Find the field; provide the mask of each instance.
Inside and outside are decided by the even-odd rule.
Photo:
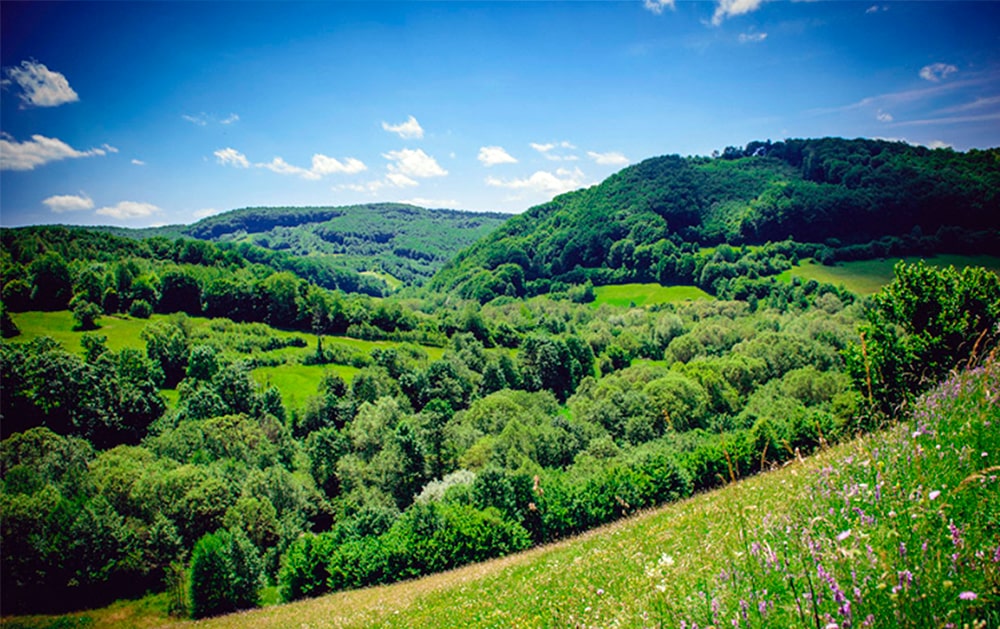
[[[214,334],[224,344],[231,344],[222,351],[226,360],[258,357],[273,365],[253,369],[253,377],[262,384],[274,384],[279,390],[287,410],[298,408],[307,398],[315,395],[322,376],[326,371],[335,371],[349,383],[359,368],[343,364],[308,366],[302,364],[302,359],[314,352],[318,341],[316,335],[264,327],[268,336],[284,339],[297,338],[305,340],[305,347],[287,347],[263,352],[257,349],[247,352],[234,348],[241,331],[247,330],[243,325],[197,317],[187,317],[195,343]],[[70,352],[84,354],[80,339],[84,333],[74,329],[75,322],[70,311],[42,312],[10,313],[22,334],[8,341],[16,343],[25,343],[42,336],[50,336]],[[107,348],[116,351],[126,348],[145,350],[145,342],[141,337],[142,330],[151,323],[168,319],[171,315],[154,315],[147,320],[121,316],[101,316],[98,321],[99,328],[90,333],[107,337]],[[338,345],[353,355],[368,357],[374,348],[400,347],[400,343],[389,341],[369,341],[345,337],[324,337],[324,347]],[[443,348],[420,345],[418,351],[426,355],[428,362],[440,359],[444,352]],[[162,390],[169,406],[174,407],[177,402],[177,393],[173,390]]]
[[[893,277],[893,268],[900,259],[912,264],[922,258],[916,257],[870,260],[839,263],[833,266],[821,265],[812,260],[804,260],[797,266],[781,274],[778,278],[786,282],[797,277],[804,281],[810,280],[837,285],[842,285],[849,290],[860,295],[872,294],[891,281]],[[952,266],[958,267],[981,266],[1000,273],[1000,257],[984,255],[975,256],[953,255],[938,255],[924,260],[930,265],[939,267]]]
[[[625,307],[633,306],[638,307],[667,303],[701,299],[713,299],[713,297],[699,288],[692,286],[663,286],[659,284],[642,284],[634,283],[630,284],[599,286],[594,288],[596,298],[592,305],[596,307],[603,304]]]
[[[918,403],[911,420],[780,468],[546,547],[396,585],[354,591],[202,621],[202,627],[522,627],[577,626],[585,627],[716,626],[753,627],[942,626],[1000,628],[1000,543],[993,528],[1000,519],[1000,460],[1000,407],[992,400],[1000,380],[1000,368],[993,362],[984,369],[954,377]],[[9,619],[3,627],[135,626],[183,626],[165,617],[160,596],[68,616]]]

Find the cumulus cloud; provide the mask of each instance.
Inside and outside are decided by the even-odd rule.
[[[486,146],[479,149],[478,160],[485,166],[491,166],[510,163],[517,163],[518,160],[505,151],[505,149],[499,146]]]
[[[712,18],[712,24],[718,26],[727,18],[746,14],[757,10],[762,4],[764,0],[718,0],[716,8]]]
[[[598,164],[603,165],[627,165],[629,162],[628,158],[619,152],[597,153],[599,152],[588,151],[587,155]]]
[[[250,164],[245,155],[230,147],[213,152],[220,164],[233,166],[239,168],[249,168]]]
[[[319,176],[331,174],[356,174],[367,170],[367,166],[361,161],[352,157],[347,158],[342,162],[337,159],[321,154],[314,154],[312,158],[312,166],[311,171]]]
[[[487,177],[486,182],[489,186],[513,189],[522,189],[555,195],[563,193],[580,187],[583,183],[583,174],[578,167],[572,170],[559,169],[554,173],[547,171],[537,171],[527,178],[505,180],[494,177]]]
[[[922,67],[918,75],[924,79],[931,82],[939,82],[945,79],[950,75],[958,71],[958,68],[954,65],[939,62]]]
[[[99,215],[106,216],[120,220],[127,220],[137,218],[143,218],[161,212],[160,208],[152,204],[132,201],[123,201],[113,206],[102,207],[95,212]]]
[[[449,173],[439,165],[436,160],[419,149],[404,149],[397,151],[391,151],[382,155],[393,163],[388,166],[390,173],[399,173],[411,178],[424,178],[440,176],[444,176]]]
[[[389,172],[386,176],[387,181],[392,185],[399,187],[413,187],[419,185],[417,181],[399,172]]]
[[[386,122],[382,121],[382,128],[388,132],[395,133],[404,139],[420,139],[424,136],[424,131],[414,116],[410,115],[406,121],[396,125],[392,125]]]
[[[576,155],[563,153],[562,154],[553,152],[554,149],[574,150],[578,147],[567,141],[555,143],[530,143],[531,148],[542,154],[547,159],[551,161],[575,161],[579,158]]]
[[[106,144],[101,148],[94,148],[84,151],[77,150],[59,139],[51,138],[36,134],[32,136],[30,140],[23,142],[16,141],[8,134],[3,133],[0,137],[0,170],[12,170],[19,171],[32,170],[37,167],[55,161],[105,155],[109,152],[116,153],[116,148]]]
[[[134,165],[141,166],[145,166],[146,162],[143,161],[138,159],[132,159],[131,162]]]
[[[675,0],[643,0],[643,5],[646,10],[658,15],[662,14],[664,9],[668,8],[674,11],[675,7]]]
[[[315,180],[320,179],[319,175],[303,168],[292,165],[288,163],[281,157],[275,157],[271,162],[255,164],[257,167],[264,168],[276,173],[286,175],[295,175],[300,176],[306,179]]]
[[[891,122],[895,119],[891,114],[880,109],[879,109],[876,116],[877,120],[881,122]]]
[[[742,44],[751,43],[759,43],[764,41],[767,37],[767,33],[759,32],[751,32],[749,33],[741,33],[738,37],[738,42]]]
[[[941,140],[934,140],[927,144],[928,148],[935,149],[952,149],[953,145],[945,142]]]
[[[4,85],[15,83],[20,87],[21,92],[18,97],[22,100],[21,108],[30,106],[41,107],[52,107],[78,101],[80,97],[70,86],[65,76],[61,73],[50,70],[43,64],[33,61],[22,61],[20,66],[11,67],[4,70]]]
[[[87,210],[94,208],[94,203],[92,199],[83,192],[79,195],[56,195],[46,198],[41,202],[53,212],[58,213]]]

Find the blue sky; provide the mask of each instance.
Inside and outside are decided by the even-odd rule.
[[[828,136],[889,138],[962,150],[1000,145],[1000,2],[836,2],[635,0],[615,2],[333,2],[3,3],[0,7],[2,80],[0,122],[0,223],[7,226],[41,223],[106,224],[136,226],[193,222],[202,216],[246,206],[341,205],[376,201],[405,201],[431,207],[519,212],[563,192],[598,182],[626,165],[659,154],[703,155],[754,140]]]

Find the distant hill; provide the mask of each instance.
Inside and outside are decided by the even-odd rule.
[[[500,295],[522,296],[589,280],[596,284],[653,281],[669,284],[695,283],[710,291],[718,275],[701,273],[709,263],[732,264],[749,250],[705,251],[718,245],[741,246],[785,242],[780,252],[787,256],[809,255],[827,262],[902,254],[942,252],[997,253],[1000,235],[1000,149],[958,151],[921,147],[899,142],[826,138],[752,143],[743,148],[730,147],[715,157],[658,156],[626,168],[591,188],[567,193],[511,219],[489,236],[461,253],[432,280],[431,287],[486,301]],[[726,271],[728,277],[774,273],[781,269],[764,267],[773,250],[752,274],[748,268]]]
[[[389,275],[404,284],[419,284],[430,277],[459,251],[487,235],[511,216],[503,213],[478,213],[439,209],[427,209],[405,204],[380,203],[345,207],[264,208],[244,208],[208,217],[182,229],[183,236],[221,243],[247,244],[296,256],[319,257],[346,271],[367,272]]]

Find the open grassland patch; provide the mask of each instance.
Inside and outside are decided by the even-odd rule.
[[[710,300],[714,299],[711,295],[701,289],[694,286],[663,286],[659,284],[634,284],[608,285],[594,288],[595,300],[592,305],[596,307],[605,304],[623,307],[638,306],[646,306],[659,304],[702,299]]]
[[[281,394],[283,404],[286,409],[298,409],[308,398],[318,395],[318,387],[325,373],[330,372],[337,374],[349,384],[359,369],[353,366],[332,364],[321,365],[286,364],[273,367],[262,367],[254,370],[252,374],[255,380],[262,385],[272,385],[278,388]]]
[[[954,266],[959,269],[971,266],[980,266],[1000,273],[1000,257],[985,255],[972,256],[948,254],[943,254],[928,258],[912,257],[844,262],[829,266],[820,264],[810,259],[802,261],[799,265],[781,274],[778,279],[789,282],[793,278],[798,278],[804,281],[813,280],[834,285],[842,285],[849,290],[860,295],[868,295],[876,292],[891,281],[894,277],[893,268],[898,261],[903,260],[912,265],[923,258],[927,264],[937,267]]]

